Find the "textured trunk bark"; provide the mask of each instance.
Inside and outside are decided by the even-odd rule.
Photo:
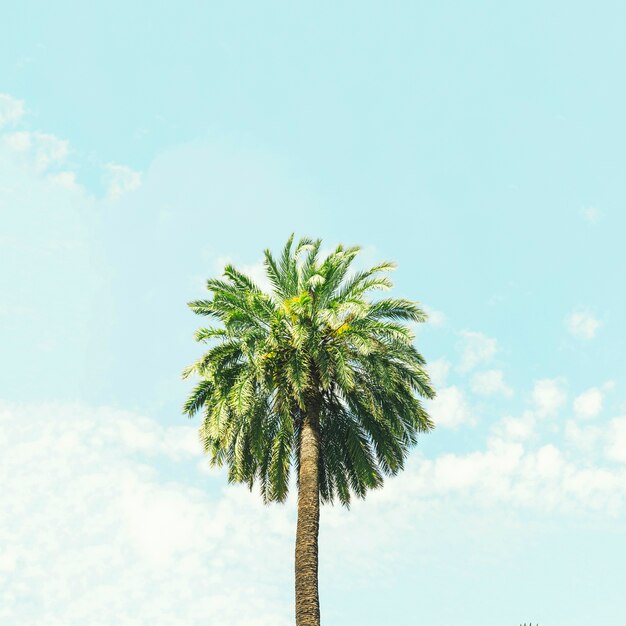
[[[295,560],[296,626],[320,626],[320,614],[318,588],[318,539],[320,508],[319,487],[319,410],[313,408],[304,420],[301,434],[297,530],[296,535]]]

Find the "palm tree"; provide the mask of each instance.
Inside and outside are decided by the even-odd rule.
[[[405,322],[424,322],[427,316],[413,301],[391,298],[370,301],[365,297],[371,290],[384,290],[393,286],[385,274],[396,266],[386,262],[364,271],[350,271],[360,248],[339,246],[331,253],[320,259],[320,240],[303,239],[294,247],[292,234],[278,259],[266,249],[264,264],[271,288],[264,292],[252,279],[228,264],[222,278],[206,281],[213,298],[188,303],[195,313],[213,318],[219,324],[196,331],[195,340],[212,344],[206,353],[183,373],[185,377],[196,373],[201,379],[183,407],[188,417],[203,412],[200,436],[214,466],[228,465],[228,481],[259,485],[264,502],[284,501],[288,494],[292,464],[297,477],[298,501],[295,565],[296,626],[320,626],[318,587],[318,538],[320,503],[332,503],[335,499],[347,506],[352,495],[363,498],[368,490],[382,486],[383,476],[400,472],[410,447],[416,443],[418,434],[434,427],[418,397],[434,398],[424,360],[413,345],[414,335]]]

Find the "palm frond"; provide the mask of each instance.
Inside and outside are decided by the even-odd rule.
[[[352,270],[360,248],[339,246],[320,259],[321,240],[302,237],[296,244],[292,234],[277,257],[266,249],[263,264],[273,292],[265,294],[250,276],[227,264],[222,277],[206,281],[212,298],[188,303],[194,313],[214,319],[217,325],[200,328],[193,337],[208,346],[204,354],[183,372],[184,377],[199,376],[182,409],[190,417],[203,412],[200,438],[213,466],[227,465],[229,480],[252,486],[258,482],[265,502],[282,501],[287,497],[291,470],[298,476],[300,435],[311,406],[318,406],[319,468],[320,497],[324,503],[336,500],[347,506],[353,496],[362,497],[382,484],[384,476],[400,472],[410,449],[421,435],[434,427],[420,400],[435,396],[422,356],[415,347],[412,324],[426,321],[426,315],[416,302],[399,298],[369,299],[369,292],[393,287],[387,273],[396,267],[388,261],[365,270]]]

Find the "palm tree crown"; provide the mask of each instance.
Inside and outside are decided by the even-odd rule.
[[[222,279],[208,279],[207,286],[213,298],[191,302],[188,306],[197,314],[214,318],[218,325],[197,330],[196,340],[211,344],[207,352],[183,373],[201,377],[183,408],[189,417],[202,410],[204,419],[199,433],[213,465],[228,465],[229,481],[260,485],[264,501],[283,501],[288,493],[291,466],[299,467],[302,424],[311,406],[316,406],[319,443],[319,495],[323,503],[338,500],[347,506],[352,494],[360,497],[382,484],[384,475],[395,475],[403,466],[409,447],[416,443],[418,434],[432,429],[432,423],[418,397],[434,397],[423,358],[413,345],[414,336],[407,322],[423,322],[427,317],[415,302],[394,298],[368,300],[369,291],[390,289],[392,283],[386,275],[395,265],[385,262],[364,271],[352,271],[352,264],[360,248],[339,246],[331,253],[320,259],[320,240],[302,239],[295,245],[291,236],[278,259],[266,249],[264,264],[272,289],[264,292],[250,277],[227,265]]]

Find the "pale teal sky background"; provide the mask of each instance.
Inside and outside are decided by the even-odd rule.
[[[0,530],[0,623],[19,626],[189,625],[278,626],[292,623],[292,554],[295,503],[265,508],[243,488],[227,486],[224,473],[209,471],[197,448],[195,426],[179,414],[187,388],[179,373],[199,352],[191,337],[199,323],[185,307],[228,259],[257,276],[263,247],[279,247],[292,231],[364,247],[363,263],[391,258],[399,263],[394,294],[422,301],[432,320],[416,334],[440,394],[431,409],[439,427],[421,440],[405,473],[350,511],[323,509],[321,541],[322,613],[324,626],[357,625],[498,626],[532,621],[543,626],[624,625],[623,574],[626,555],[626,299],[624,292],[626,209],[626,91],[624,84],[626,9],[618,2],[317,3],[95,3],[26,1],[3,7],[0,40],[0,471],[2,482]]]

